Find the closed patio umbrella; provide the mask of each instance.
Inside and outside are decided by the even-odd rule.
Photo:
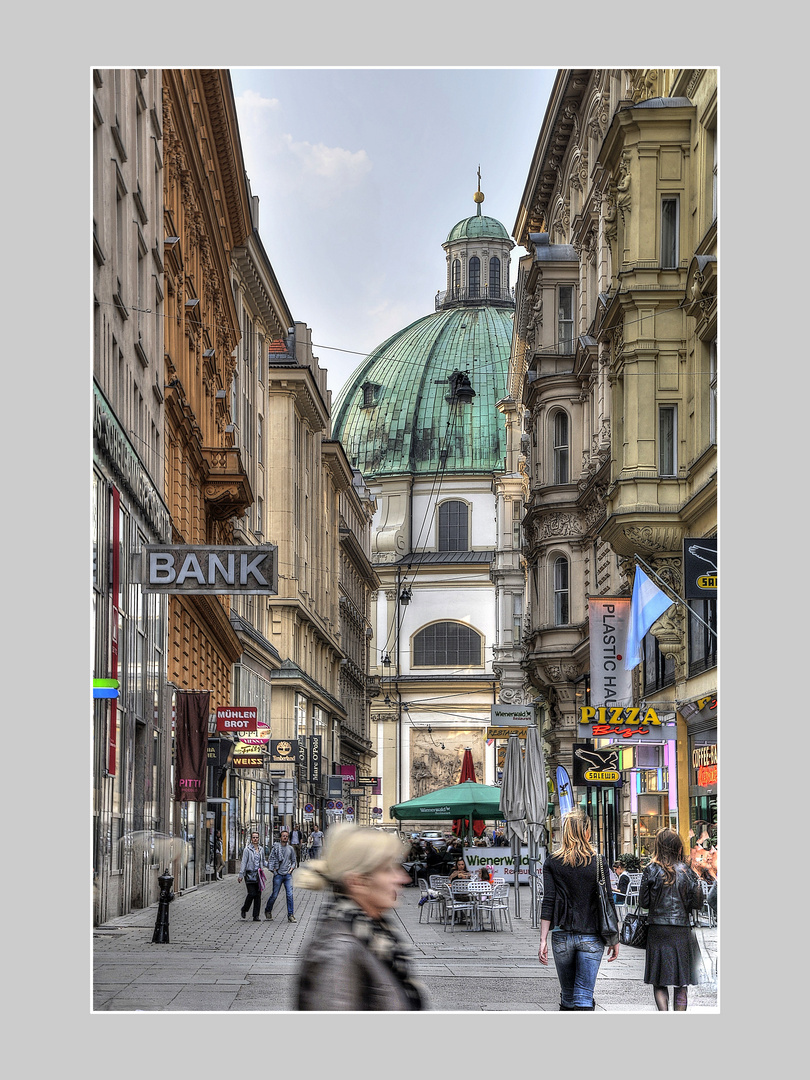
[[[545,760],[540,735],[536,725],[532,725],[527,728],[524,768],[524,802],[528,839],[528,850],[532,911],[532,927],[539,926],[537,864],[544,839],[548,794]]]
[[[525,836],[524,764],[519,737],[511,734],[507,743],[503,772],[500,803],[503,818],[506,823],[507,834],[513,858],[514,876],[514,905],[516,917],[520,917],[520,900],[519,875],[521,852],[521,845]]]
[[[480,819],[473,820],[460,818],[453,821],[453,834],[460,836],[466,833],[469,840],[471,831],[480,836],[486,828],[486,823]],[[471,749],[469,747],[464,750],[459,783],[477,782]]]

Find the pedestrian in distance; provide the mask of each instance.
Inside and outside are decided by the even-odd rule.
[[[310,834],[308,846],[310,859],[320,859],[324,841],[324,833],[316,826]]]
[[[265,908],[265,919],[272,920],[272,908],[283,884],[286,892],[287,914],[288,922],[295,923],[292,877],[293,870],[298,866],[295,852],[290,840],[288,830],[281,830],[280,839],[272,846],[268,861],[268,866],[273,875],[272,891]]]
[[[238,882],[245,880],[247,892],[241,910],[241,916],[244,920],[252,903],[253,909],[253,921],[260,921],[261,885],[259,878],[259,869],[267,868],[268,864],[264,851],[259,842],[260,838],[258,832],[252,832],[251,841],[243,850],[238,878]]]
[[[552,950],[561,992],[559,1011],[595,1011],[596,1003],[593,995],[596,980],[606,945],[600,935],[600,918],[599,879],[601,858],[591,846],[591,823],[586,814],[574,811],[564,816],[561,847],[546,858],[543,867],[543,899],[541,911],[541,933],[538,959],[541,964],[548,965],[548,936],[552,928]],[[619,944],[612,944],[607,947],[608,962],[615,960],[619,953]],[[613,893],[608,888],[606,893],[609,904],[613,904]]]
[[[306,947],[299,972],[296,1007],[300,1011],[405,1011],[427,1009],[425,990],[412,976],[408,949],[389,913],[397,904],[400,888],[410,880],[402,865],[402,846],[398,837],[378,830],[341,823],[330,828],[322,858],[308,862],[296,872],[296,885],[317,891],[329,889],[316,930]]]
[[[295,852],[297,863],[300,864],[301,860],[302,833],[298,825],[294,824],[290,833],[290,842]]]
[[[696,937],[691,927],[692,913],[703,906],[703,892],[698,875],[686,862],[683,843],[679,834],[671,828],[662,828],[656,833],[652,858],[643,872],[639,890],[639,906],[648,909],[648,922],[644,982],[653,986],[655,1003],[659,1011],[669,1011],[669,986],[673,987],[673,1011],[687,1011],[688,986],[699,982],[700,954]]]

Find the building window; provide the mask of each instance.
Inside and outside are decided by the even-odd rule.
[[[558,349],[558,354],[569,354],[574,352],[574,286],[560,286],[558,301],[558,327],[557,331]]]
[[[554,618],[554,625],[559,626],[569,624],[569,567],[568,560],[564,557],[559,557],[554,561],[553,574]]]
[[[711,344],[709,360],[710,368],[710,415],[709,419],[710,429],[710,443],[713,445],[717,443],[717,343],[715,339]]]
[[[688,637],[688,664],[690,677],[717,666],[717,603],[716,598],[688,599],[690,611]]]
[[[413,663],[415,667],[451,667],[480,666],[482,662],[482,636],[466,624],[454,622],[441,622],[432,624],[416,634],[413,640]]]
[[[469,551],[469,509],[467,504],[461,501],[452,500],[442,503],[439,508],[438,523],[438,538],[440,551]]]
[[[473,256],[469,261],[468,272],[468,282],[469,288],[468,295],[471,297],[478,297],[480,294],[480,261],[477,256]]]
[[[459,259],[454,259],[452,266],[452,289],[455,297],[458,297],[461,286],[461,264]]]
[[[659,475],[668,477],[675,476],[677,472],[676,440],[677,436],[677,407],[673,405],[659,406],[659,465],[658,469]]]
[[[501,274],[500,259],[496,257],[491,257],[489,264],[489,296],[499,298],[500,294]]]
[[[677,268],[679,253],[678,248],[679,202],[678,197],[664,197],[661,203],[661,268]]]
[[[263,419],[260,414],[257,418],[257,462],[262,465],[264,464],[263,455]]]
[[[675,679],[674,657],[667,658],[660,648],[657,639],[649,632],[642,641],[642,651],[644,686],[645,693],[650,693],[674,683]]]
[[[553,424],[553,484],[569,484],[569,458],[570,454],[569,439],[569,426],[567,413],[558,410],[554,415]]]
[[[368,382],[363,384],[361,388],[363,396],[362,405],[361,407],[366,408],[375,406],[377,403],[377,393],[380,388],[376,385]]]
[[[717,139],[717,135],[716,130],[712,132],[713,154],[712,181],[712,220],[716,222],[717,218],[718,176]]]
[[[251,373],[252,369],[252,351],[253,325],[252,321],[245,311],[243,313],[243,341],[245,369],[247,373]]]
[[[522,637],[523,601],[522,594],[512,594],[512,640],[513,644],[520,644]]]
[[[512,501],[512,546],[514,550],[519,550],[521,546],[521,501],[516,499]]]
[[[263,384],[264,382],[264,369],[265,355],[264,336],[260,334],[258,337],[257,358],[257,373],[258,381]]]

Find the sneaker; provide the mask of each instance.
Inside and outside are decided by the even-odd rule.
[[[246,918],[246,912],[242,910],[241,912],[240,910],[241,917],[244,921]]]
[[[260,917],[254,917],[253,920],[254,921],[260,922],[261,921]]]
[[[289,922],[293,923],[297,921],[294,915],[288,915],[288,922]]]
[[[268,921],[272,919],[272,912],[267,910],[265,910],[265,917]]]

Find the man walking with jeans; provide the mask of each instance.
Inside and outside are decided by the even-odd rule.
[[[280,835],[280,841],[273,844],[270,853],[268,863],[269,868],[273,874],[273,884],[272,891],[265,908],[265,916],[268,920],[272,919],[272,908],[283,883],[286,893],[288,922],[296,922],[293,903],[292,873],[297,865],[295,852],[289,841],[289,831],[283,830]]]

